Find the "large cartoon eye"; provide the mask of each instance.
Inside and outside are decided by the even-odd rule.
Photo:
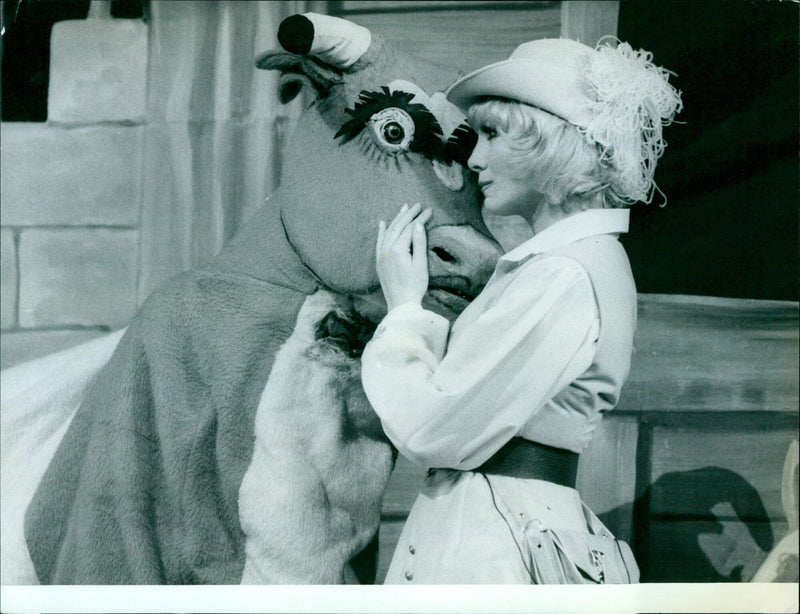
[[[399,108],[391,107],[382,110],[372,115],[368,122],[370,129],[370,134],[377,145],[391,152],[408,151],[415,134],[415,126],[414,121],[408,113]]]
[[[385,154],[396,155],[408,152],[418,153],[431,159],[442,159],[443,153],[442,130],[433,114],[424,105],[412,102],[414,94],[400,90],[392,91],[386,86],[382,86],[380,91],[362,91],[353,107],[344,109],[351,117],[336,133],[335,138],[342,137],[345,143],[360,134],[365,127],[369,127],[368,134],[375,145]]]

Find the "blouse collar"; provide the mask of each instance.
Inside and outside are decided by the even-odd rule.
[[[591,236],[624,233],[628,231],[630,213],[630,209],[590,209],[569,216],[549,226],[523,243],[511,250],[501,257],[500,261],[518,262],[532,255],[539,254],[550,250]]]

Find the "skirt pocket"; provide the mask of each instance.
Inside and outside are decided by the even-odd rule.
[[[525,539],[529,556],[529,565],[534,583],[601,584],[625,584],[638,582],[639,572],[632,553],[628,544],[611,536],[596,535],[575,531],[552,529],[547,529],[536,532],[525,531]]]
[[[505,502],[510,499],[498,495],[495,506],[504,518],[510,530],[534,584],[616,584],[639,583],[639,570],[630,547],[626,542],[616,539],[600,520],[585,504],[581,503],[586,528],[565,529],[561,528],[543,528],[541,522],[527,514],[525,509],[514,509]],[[487,481],[494,497],[495,493],[494,485],[487,476]]]

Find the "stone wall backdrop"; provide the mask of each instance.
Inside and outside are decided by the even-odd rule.
[[[142,19],[112,19],[109,2],[93,3],[86,19],[58,21],[51,30],[47,122],[2,122],[1,142],[2,182],[0,217],[2,224],[2,367],[71,346],[126,324],[137,307],[136,289],[142,183],[143,138],[146,113],[148,28]],[[37,11],[36,4],[17,7],[27,11]]]
[[[4,4],[3,119],[0,136],[2,283],[0,357],[3,368],[75,345],[125,325],[154,286],[214,255],[243,219],[275,189],[282,138],[300,107],[278,105],[275,74],[253,68],[253,58],[274,44],[277,25],[287,14],[327,8],[308,2],[215,2],[26,0]],[[31,46],[49,53],[42,59],[30,53]],[[14,79],[22,58],[27,75]]]

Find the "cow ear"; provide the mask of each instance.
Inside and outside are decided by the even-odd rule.
[[[283,20],[278,29],[278,41],[285,50],[297,55],[314,57],[321,62],[344,71],[354,65],[370,48],[372,37],[369,30],[345,19],[314,13],[306,13],[301,15],[293,15]]]
[[[304,86],[312,86],[318,97],[326,97],[333,86],[342,82],[342,72],[317,61],[312,57],[300,56],[281,50],[271,50],[262,54],[257,58],[255,63],[258,68],[269,70],[278,70],[282,73],[279,85],[279,97],[282,103],[286,103],[295,98]]]
[[[314,13],[307,13],[302,15],[292,15],[281,22],[278,32],[278,40],[283,49],[267,51],[259,56],[255,63],[258,68],[280,70],[284,75],[293,74],[291,78],[281,79],[280,99],[285,103],[295,97],[305,83],[310,83],[321,98],[327,96],[333,86],[342,82],[342,76],[345,71],[356,69],[355,65],[369,49],[373,39],[368,29],[343,19]]]

